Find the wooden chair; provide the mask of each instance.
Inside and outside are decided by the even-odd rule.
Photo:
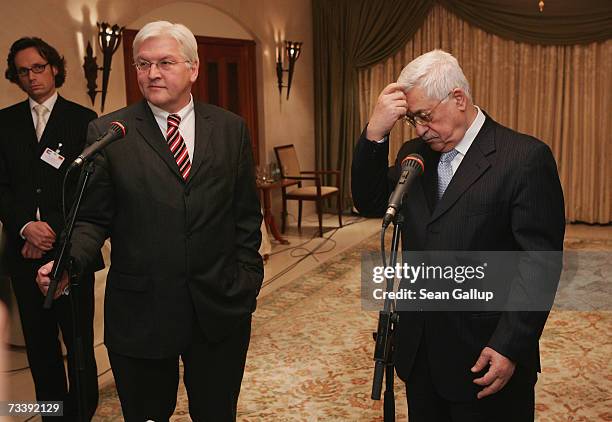
[[[285,179],[294,180],[298,181],[297,188],[290,186],[282,188],[282,199],[283,203],[282,216],[282,225],[281,232],[285,232],[287,212],[287,200],[298,200],[298,229],[301,233],[302,201],[315,201],[318,218],[319,228],[319,237],[323,237],[322,220],[322,204],[324,199],[332,196],[337,195],[337,206],[339,227],[342,227],[342,201],[340,177],[340,172],[336,170],[302,171],[300,167],[295,148],[293,144],[274,147],[275,154],[281,171],[281,176]],[[336,177],[336,186],[322,186],[320,176],[324,174],[334,174]],[[313,181],[315,186],[302,186],[302,181]]]

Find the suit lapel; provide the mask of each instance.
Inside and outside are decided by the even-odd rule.
[[[204,158],[208,156],[211,142],[210,138],[212,130],[212,119],[205,111],[203,106],[199,103],[194,101],[195,126],[194,153],[192,159],[192,167],[187,182],[188,183],[194,178],[204,162]]]
[[[26,100],[21,103],[21,111],[19,115],[20,122],[15,122],[17,127],[21,128],[16,131],[17,135],[18,133],[19,142],[22,142],[21,139],[30,147],[34,154],[37,152],[39,147],[37,139],[33,120],[29,103],[30,101]]]
[[[175,160],[171,153],[166,141],[162,134],[153,114],[144,99],[140,104],[135,117],[136,121],[136,129],[145,141],[160,157],[174,174],[183,182],[183,179],[179,172],[179,170]]]
[[[490,154],[495,151],[494,134],[494,126],[492,120],[487,117],[487,120],[474,140],[467,153],[453,177],[443,196],[437,204],[432,215],[430,222],[434,221],[452,207],[461,196],[491,165],[487,157]],[[433,183],[434,191],[437,185]]]
[[[420,152],[423,157],[425,164],[425,170],[421,182],[430,215],[433,213],[437,202],[437,168],[440,156],[440,153],[433,151],[427,144],[423,143],[423,147]]]

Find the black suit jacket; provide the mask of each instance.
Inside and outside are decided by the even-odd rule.
[[[195,102],[195,146],[191,172],[187,182],[180,176],[177,165],[147,103],[142,101],[96,120],[90,124],[88,139],[92,141],[105,131],[113,120],[123,120],[129,130],[126,137],[110,145],[97,157],[95,171],[74,232],[73,254],[79,266],[88,266],[94,253],[109,235],[111,240],[111,265],[107,280],[105,304],[105,343],[112,352],[139,358],[161,358],[175,356],[189,344],[194,330],[201,329],[209,340],[216,341],[232,333],[232,328],[255,311],[256,300],[263,278],[263,264],[258,251],[261,240],[260,226],[262,217],[255,183],[251,148],[247,128],[240,117],[214,106]]]
[[[555,162],[550,150],[545,144],[532,137],[518,133],[500,125],[487,116],[484,124],[461,163],[441,200],[437,202],[437,167],[440,154],[431,150],[420,138],[405,143],[399,152],[395,165],[388,170],[388,143],[376,144],[365,139],[365,130],[358,142],[352,166],[352,189],[355,206],[366,215],[380,215],[384,212],[390,192],[399,177],[401,160],[410,153],[421,154],[425,161],[425,173],[408,193],[402,212],[405,218],[402,236],[403,248],[407,250],[510,251],[562,251],[565,224],[563,196]],[[484,347],[489,346],[517,363],[517,370],[527,374],[535,380],[539,365],[538,341],[548,314],[544,312],[401,312],[397,329],[395,362],[398,374],[405,380],[410,372],[420,342],[425,340],[433,379],[439,392],[450,400],[471,400],[479,389],[472,381],[476,376],[469,372]]]
[[[69,165],[81,152],[85,146],[88,123],[97,117],[95,112],[58,96],[40,141],[37,140],[28,100],[0,110],[0,125],[3,129],[0,133],[0,217],[7,242],[4,257],[11,273],[24,275],[30,272],[33,265],[39,266],[53,258],[55,251],[50,251],[40,260],[27,260],[20,256],[24,241],[18,233],[26,223],[36,219],[36,208],[40,209],[41,220],[47,222],[59,238],[64,226],[61,207],[62,181]],[[58,170],[40,159],[41,155],[47,147],[55,151],[61,142],[60,153],[66,158]],[[67,183],[66,207],[70,206],[77,178],[69,177]],[[98,250],[91,262],[93,271],[103,268],[102,258]]]

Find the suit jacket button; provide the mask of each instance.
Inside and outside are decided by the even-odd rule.
[[[36,191],[37,194],[39,194],[43,191],[42,190],[41,188],[37,188]]]
[[[190,194],[190,189],[186,189],[184,193],[184,194],[187,198]]]

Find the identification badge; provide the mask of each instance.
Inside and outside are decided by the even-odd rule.
[[[41,160],[45,162],[58,170],[66,158],[57,151],[54,151],[47,147],[41,156]]]

